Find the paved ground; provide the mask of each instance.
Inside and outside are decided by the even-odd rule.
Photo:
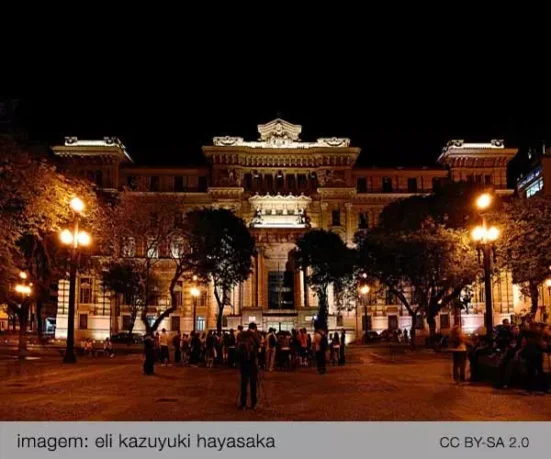
[[[146,377],[142,374],[140,357],[135,355],[117,357],[111,360],[106,358],[81,358],[75,366],[60,365],[58,357],[46,357],[20,363],[0,354],[0,377],[2,381],[2,401],[0,405],[0,420],[88,420],[92,421],[165,420],[376,420],[551,420],[551,396],[524,395],[519,391],[499,391],[484,385],[456,386],[450,383],[450,362],[443,357],[421,352],[414,354],[382,348],[349,348],[349,363],[344,367],[330,367],[326,375],[320,376],[312,369],[302,369],[292,372],[263,373],[259,406],[256,411],[237,411],[238,371],[225,369],[158,367],[156,376]]]

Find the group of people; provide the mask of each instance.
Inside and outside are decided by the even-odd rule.
[[[98,354],[101,351],[94,349],[93,340],[90,338],[83,340],[80,344],[80,348],[83,355],[93,356]],[[102,349],[103,355],[109,356],[112,359],[115,355],[113,345],[109,337],[107,337],[103,343]]]
[[[197,365],[203,362],[208,369],[216,364],[239,367],[241,373],[240,408],[246,408],[247,390],[250,385],[251,409],[256,406],[257,396],[258,368],[273,371],[276,365],[282,369],[292,369],[299,366],[308,366],[314,361],[319,374],[326,374],[327,356],[329,352],[329,361],[334,365],[345,365],[345,355],[346,335],[344,329],[329,335],[321,328],[317,327],[313,338],[305,329],[277,333],[273,327],[266,332],[259,332],[254,321],[245,331],[241,325],[236,331],[199,333],[182,334],[178,333],[170,338],[165,328],[159,333],[147,333],[144,339],[145,358],[143,368],[146,375],[154,374],[155,363],[159,362],[164,366],[170,365],[170,347],[173,348],[173,360],[176,365]]]
[[[485,337],[472,340],[467,339],[458,327],[454,327],[450,334],[448,345],[453,354],[453,376],[455,381],[460,383],[465,381],[465,370],[467,361],[469,361],[471,373],[471,381],[477,381],[482,379],[482,367],[484,363],[493,362],[497,365],[495,386],[506,389],[514,377],[524,384],[525,389],[530,392],[548,392],[548,380],[543,368],[544,355],[551,351],[551,330],[549,326],[526,321],[518,325],[511,325],[508,319],[504,319],[501,325],[497,328],[492,340],[488,341]]]
[[[145,344],[147,368],[146,374],[152,374],[153,370],[151,366],[158,362],[165,367],[172,364],[183,366],[204,364],[208,368],[225,365],[236,368],[238,362],[236,348],[239,335],[243,332],[243,327],[239,325],[238,329],[221,332],[212,331],[200,333],[193,331],[189,334],[179,332],[170,337],[165,329],[154,334],[147,334],[145,338]],[[307,367],[317,362],[315,344],[310,333],[305,328],[298,330],[294,329],[290,332],[277,332],[273,327],[266,332],[257,330],[259,341],[259,347],[257,359],[260,368],[271,371],[275,369],[292,370],[298,367]],[[327,337],[323,336],[323,341],[328,341],[320,344],[329,352],[329,363],[341,365],[345,363],[345,331],[341,330],[340,334],[336,332]]]

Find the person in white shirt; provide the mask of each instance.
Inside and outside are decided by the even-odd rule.
[[[162,366],[168,366],[169,362],[169,338],[165,328],[163,328],[159,339],[161,348],[161,356]]]

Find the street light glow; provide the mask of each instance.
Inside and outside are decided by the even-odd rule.
[[[87,246],[90,244],[91,240],[90,235],[84,231],[80,231],[78,235],[78,241],[79,245],[86,246]]]
[[[479,226],[476,226],[472,232],[472,236],[473,240],[478,242],[479,241],[483,239],[486,231],[485,230],[483,227]]]
[[[21,271],[19,274],[19,277],[22,279],[27,279],[27,274],[25,272]]]
[[[487,228],[480,226],[474,228],[471,234],[473,240],[477,242],[482,241],[482,242],[491,241],[491,242],[496,241],[499,237],[500,233],[499,229],[493,226],[489,228]]]
[[[546,284],[548,288],[551,288],[551,279],[547,279]]]
[[[84,204],[82,200],[77,197],[74,197],[70,202],[70,206],[72,210],[78,213],[82,212],[84,209]]]
[[[363,295],[367,295],[365,294],[369,293],[369,291],[370,289],[368,285],[363,285],[360,289],[360,293]]]
[[[490,194],[486,193],[484,193],[477,198],[476,203],[477,207],[480,209],[485,209],[489,207],[492,201],[492,198]]]
[[[60,239],[63,244],[68,244],[66,245],[73,243],[73,235],[71,231],[67,229],[64,229],[60,234]]]
[[[18,283],[15,287],[15,291],[22,294],[29,295],[30,295],[31,291],[31,288],[32,287],[19,284]]]
[[[491,226],[486,232],[486,236],[489,241],[493,241],[497,240],[499,236],[499,232],[498,228]]]
[[[200,295],[200,291],[196,287],[192,287],[190,291],[192,296],[194,297],[198,297]]]

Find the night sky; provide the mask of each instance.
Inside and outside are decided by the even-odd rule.
[[[338,136],[351,138],[351,145],[363,148],[359,164],[367,166],[433,166],[442,146],[450,139],[462,138],[466,141],[488,141],[493,138],[504,138],[507,146],[519,146],[522,154],[511,167],[514,174],[523,169],[528,147],[539,148],[546,139],[551,146],[551,111],[548,107],[549,92],[530,86],[519,89],[511,79],[495,78],[478,74],[469,76],[439,73],[418,76],[370,79],[361,74],[319,77],[307,72],[276,77],[268,72],[250,72],[245,79],[239,74],[182,81],[171,79],[165,81],[141,79],[132,85],[119,81],[111,85],[85,85],[52,87],[31,95],[17,94],[18,104],[14,118],[18,127],[25,129],[32,139],[50,143],[62,142],[65,135],[75,135],[81,138],[100,138],[107,135],[120,137],[137,164],[154,165],[187,165],[202,162],[201,146],[211,144],[213,135],[241,136],[248,140],[257,140],[256,124],[267,122],[278,116],[303,127],[301,140],[310,141],[319,137]]]

